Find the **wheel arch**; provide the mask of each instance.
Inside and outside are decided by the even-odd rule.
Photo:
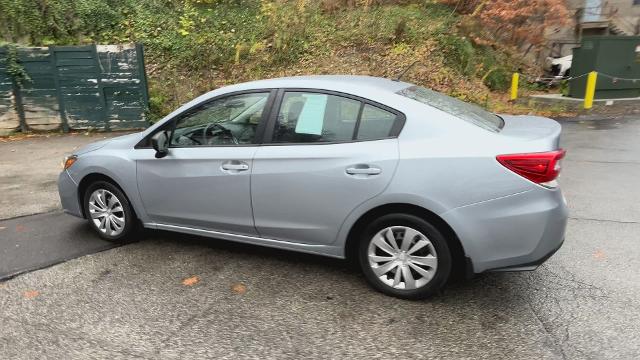
[[[403,213],[417,216],[427,221],[437,228],[445,237],[448,243],[450,249],[453,262],[452,271],[452,276],[456,278],[469,277],[473,272],[471,264],[471,260],[467,257],[459,238],[451,226],[439,216],[433,212],[425,208],[413,204],[401,203],[388,203],[371,209],[359,217],[351,227],[348,233],[345,244],[345,255],[348,261],[356,261],[357,257],[358,240],[358,236],[371,221],[381,216],[392,213]]]
[[[124,195],[131,206],[133,213],[137,218],[137,215],[134,204],[131,201],[130,197],[118,182],[111,177],[102,173],[94,172],[86,175],[82,178],[78,184],[78,199],[81,211],[83,217],[86,218],[84,203],[84,196],[87,188],[93,183],[100,181],[105,181],[110,183],[117,187]]]

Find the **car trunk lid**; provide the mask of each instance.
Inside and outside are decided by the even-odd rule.
[[[499,134],[517,142],[521,142],[528,143],[531,148],[530,151],[546,151],[559,149],[561,128],[560,124],[552,119],[536,116],[500,115],[505,123]]]

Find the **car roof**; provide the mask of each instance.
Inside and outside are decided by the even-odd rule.
[[[388,100],[390,94],[394,95],[397,91],[414,85],[409,83],[379,77],[350,75],[311,75],[307,76],[298,76],[277,78],[253,81],[231,85],[219,88],[202,95],[188,102],[175,110],[166,116],[160,121],[147,130],[152,131],[166,120],[171,118],[179,114],[212,98],[229,93],[240,91],[263,89],[289,88],[312,89],[326,90],[340,92],[354,95],[369,99],[386,105],[386,100]]]
[[[226,90],[242,90],[266,88],[299,88],[318,89],[351,93],[357,94],[361,92],[376,91],[389,92],[393,93],[412,85],[412,84],[379,77],[352,75],[311,75],[309,76],[302,76],[286,77],[254,81],[229,86],[224,88]]]

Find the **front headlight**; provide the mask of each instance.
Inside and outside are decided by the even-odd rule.
[[[74,164],[77,159],[77,155],[69,155],[65,157],[62,163],[63,169],[64,170],[68,169],[70,167]]]

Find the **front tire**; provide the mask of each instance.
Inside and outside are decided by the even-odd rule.
[[[358,251],[359,263],[365,277],[372,287],[379,291],[392,296],[405,299],[423,299],[434,295],[441,291],[449,277],[452,266],[451,254],[446,240],[438,229],[420,217],[408,214],[397,213],[383,216],[378,218],[371,223],[361,235]]]
[[[99,236],[108,241],[122,243],[129,242],[136,223],[135,214],[126,196],[118,187],[107,181],[97,181],[88,186],[85,192],[84,197],[83,204],[86,216],[89,221],[91,227],[97,232]]]

